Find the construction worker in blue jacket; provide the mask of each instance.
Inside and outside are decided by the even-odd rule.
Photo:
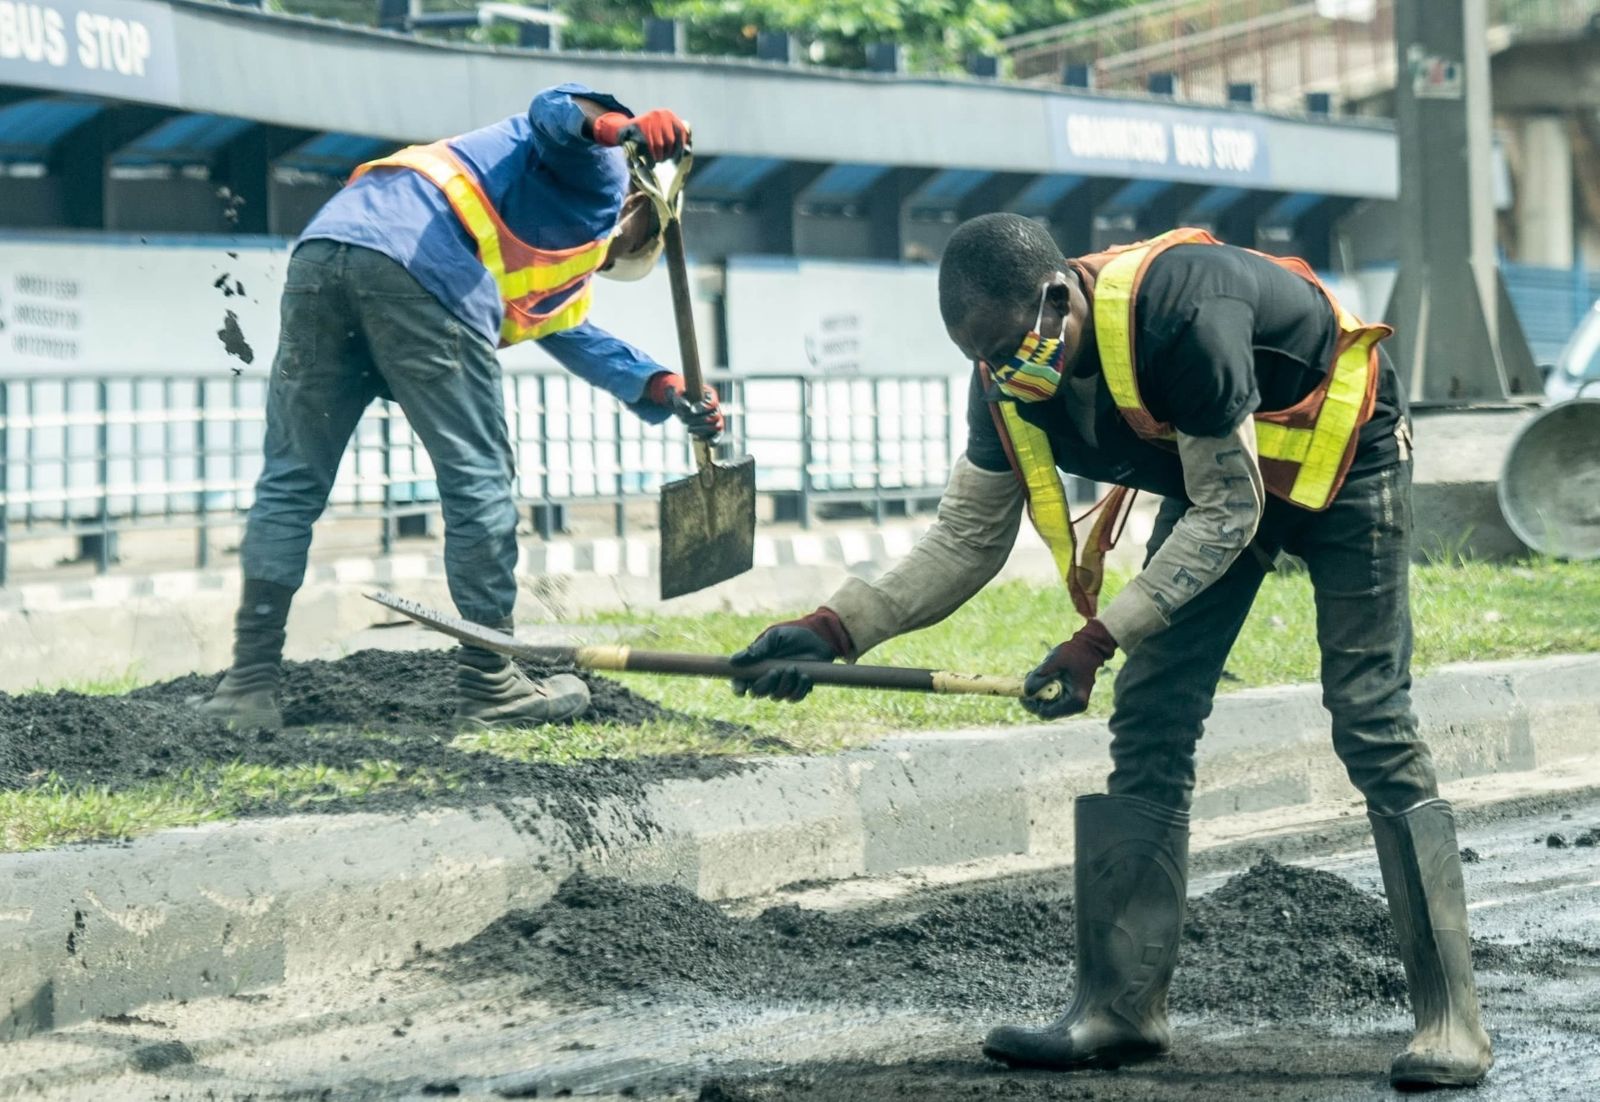
[[[713,391],[688,396],[682,378],[587,320],[595,275],[634,281],[650,273],[663,245],[662,227],[649,199],[632,187],[622,145],[630,142],[655,163],[682,155],[690,128],[669,109],[635,116],[614,97],[574,83],[536,94],[527,112],[472,132],[363,165],[312,220],[291,254],[282,301],[280,341],[269,384],[264,462],[242,545],[243,594],[237,615],[233,664],[200,711],[243,728],[276,728],[283,723],[278,693],[287,614],[305,573],[312,526],[324,508],[349,439],[365,409],[378,396],[396,400],[433,460],[445,526],[444,560],[451,595],[461,615],[477,623],[509,630],[516,596],[517,509],[497,347],[532,339],[568,371],[618,397],[647,423],[677,416],[695,436],[715,437],[723,424]],[[589,705],[586,684],[569,674],[535,681],[504,657],[471,646],[458,649],[457,718],[466,726],[524,725],[571,718]]]

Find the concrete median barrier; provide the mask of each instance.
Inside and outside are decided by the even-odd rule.
[[[1081,720],[1047,726],[907,735],[828,757],[760,759],[707,780],[672,779],[647,786],[642,801],[602,798],[583,837],[530,801],[402,816],[365,814],[253,820],[169,831],[132,841],[0,856],[0,1038],[18,1037],[67,1023],[126,1012],[150,1000],[257,991],[289,978],[365,971],[464,940],[505,912],[546,900],[568,874],[581,867],[638,882],[679,884],[706,898],[749,896],[802,880],[828,880],[1014,854],[1048,862],[1071,858],[1071,800],[1104,784],[1109,736],[1103,721]],[[1445,779],[1518,771],[1600,752],[1600,655],[1453,666],[1418,679],[1418,711]],[[1352,797],[1330,745],[1318,687],[1302,685],[1237,693],[1220,699],[1202,745],[1196,815],[1206,819]]]

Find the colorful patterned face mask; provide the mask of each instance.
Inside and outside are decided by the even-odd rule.
[[[1066,322],[1063,318],[1061,333],[1054,337],[1045,337],[1039,332],[1046,298],[1050,287],[1057,285],[1051,282],[1042,290],[1039,313],[1034,329],[1027,333],[1017,351],[1003,363],[992,365],[993,376],[1000,390],[1008,396],[1023,402],[1046,401],[1055,395],[1060,383],[1064,356],[1063,337]]]

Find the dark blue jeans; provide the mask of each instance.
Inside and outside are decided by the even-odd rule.
[[[1324,705],[1331,714],[1333,745],[1353,783],[1375,810],[1394,812],[1438,795],[1431,755],[1419,737],[1410,699],[1412,632],[1408,587],[1412,520],[1410,463],[1405,461],[1347,482],[1329,509],[1315,514],[1270,498],[1254,547],[1240,556],[1222,578],[1181,607],[1168,626],[1136,645],[1116,678],[1111,750],[1114,766],[1107,790],[1186,810],[1195,784],[1195,751],[1227,658],[1275,552],[1283,549],[1305,561],[1314,592]],[[1163,503],[1150,544],[1150,553],[1162,544],[1187,504],[1170,498]]]
[[[303,580],[313,524],[323,511],[348,442],[365,408],[379,395],[394,398],[426,448],[435,470],[445,524],[444,560],[451,594],[463,617],[492,625],[510,616],[516,599],[517,511],[513,495],[513,456],[506,426],[500,368],[493,344],[461,322],[397,263],[376,251],[317,239],[296,248],[289,264],[281,308],[282,331],[269,385],[264,463],[242,546],[243,576],[297,589]]]

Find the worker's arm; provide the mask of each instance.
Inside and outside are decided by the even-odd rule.
[[[612,394],[626,404],[635,415],[652,424],[663,422],[673,414],[670,406],[652,401],[649,393],[651,379],[669,371],[642,351],[589,322],[539,339],[538,345],[568,371],[594,386]]]
[[[995,472],[980,470],[964,454],[956,461],[933,523],[902,561],[872,582],[850,577],[824,604],[837,614],[853,642],[850,658],[858,657],[889,638],[938,623],[972,598],[1004,567],[1015,542],[1024,508],[1021,487],[1012,471]]]
[[[636,142],[650,160],[658,162],[681,156],[691,136],[687,123],[670,109],[658,108],[637,116],[614,97],[575,83],[566,83],[540,92],[530,104],[528,118],[535,132],[545,140],[546,147],[615,147],[630,141]]]
[[[578,326],[541,339],[538,345],[570,372],[621,399],[636,416],[653,425],[675,416],[693,435],[712,440],[722,431],[723,418],[715,391],[707,386],[699,399],[689,395],[683,377],[658,364],[645,353],[587,321]]]
[[[1124,587],[1100,614],[1100,620],[1121,649],[1128,652],[1144,638],[1167,624],[1178,608],[1219,579],[1254,537],[1266,503],[1258,459],[1254,419],[1246,416],[1230,435],[1220,438],[1178,434],[1178,451],[1182,462],[1186,493],[1192,503],[1140,574]]]
[[[545,140],[546,145],[592,148],[594,143],[593,121],[610,112],[630,114],[626,107],[614,97],[577,83],[565,83],[539,92],[530,103],[527,117],[535,133]]]
[[[1168,415],[1175,428],[1186,493],[1191,505],[1143,570],[1104,609],[1027,676],[1024,708],[1047,719],[1070,715],[1086,710],[1098,670],[1119,648],[1128,652],[1147,636],[1168,624],[1178,608],[1218,580],[1252,541],[1264,510],[1265,499],[1252,414],[1260,402],[1254,374],[1253,309],[1242,296],[1209,299],[1162,355]],[[1035,695],[1053,680],[1064,690],[1052,700],[1038,700]]]
[[[837,658],[854,659],[889,638],[939,622],[981,590],[1004,566],[1015,540],[1023,509],[1022,491],[1014,473],[980,469],[965,454],[957,460],[939,506],[937,519],[901,562],[873,582],[851,578],[816,611],[799,620],[773,625],[732,660],[738,664],[785,658],[827,661]],[[796,701],[810,693],[811,680],[794,669],[774,671],[751,682],[735,682],[735,690],[757,696]]]

